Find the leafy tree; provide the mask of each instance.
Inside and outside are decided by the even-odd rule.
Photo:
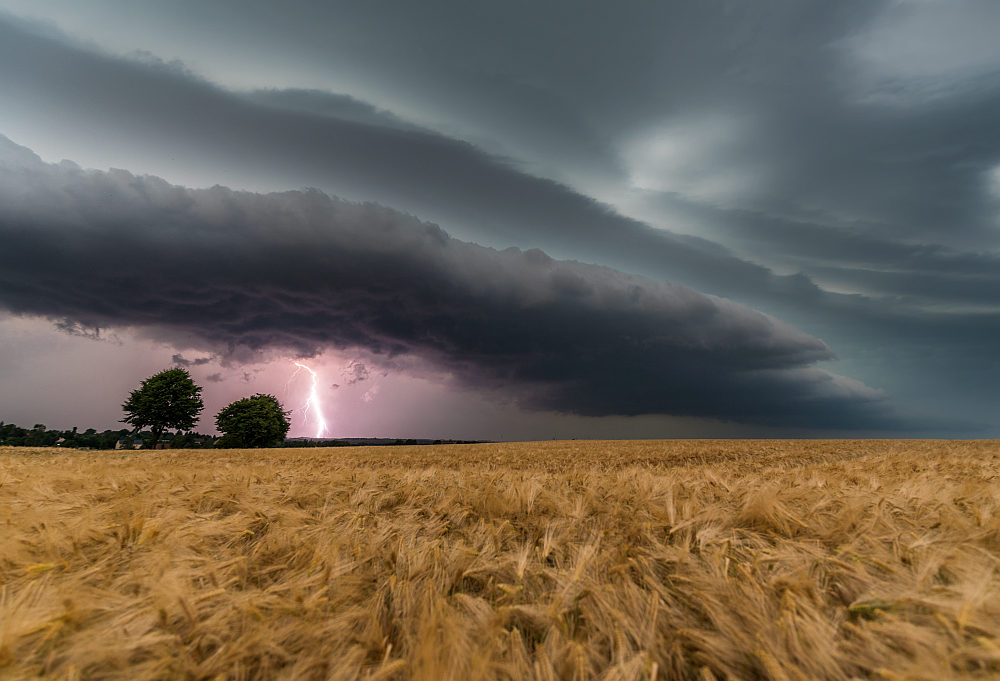
[[[27,429],[21,428],[14,424],[5,424],[0,421],[0,442],[7,446],[20,446],[24,445],[26,436],[29,432]]]
[[[204,406],[203,401],[200,395],[202,388],[194,383],[186,369],[175,368],[163,371],[143,381],[139,389],[132,391],[128,400],[121,406],[128,416],[121,421],[134,426],[134,434],[147,426],[153,434],[149,447],[154,449],[164,429],[169,428],[188,430],[192,428]]]
[[[283,441],[290,427],[287,416],[292,412],[284,411],[282,405],[274,396],[259,393],[251,397],[242,399],[232,403],[219,412],[216,418],[216,427],[223,435],[215,446],[225,448],[254,448],[275,446]]]

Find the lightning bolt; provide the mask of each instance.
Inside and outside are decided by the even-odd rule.
[[[312,382],[309,396],[305,402],[299,409],[303,413],[305,422],[308,423],[310,410],[314,412],[317,424],[317,428],[315,437],[319,438],[329,434],[329,429],[323,416],[318,393],[318,377],[315,371],[305,365],[298,362],[294,362],[295,366],[299,367],[289,379],[289,383],[304,370],[311,374]]]

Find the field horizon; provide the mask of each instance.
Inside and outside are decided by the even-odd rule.
[[[1000,678],[1000,440],[568,440],[464,445],[235,450],[80,451],[0,447],[0,679],[606,679],[747,679],[800,680]]]

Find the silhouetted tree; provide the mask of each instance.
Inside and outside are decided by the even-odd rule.
[[[216,418],[216,427],[224,435],[215,443],[218,448],[255,448],[275,446],[283,441],[291,427],[287,417],[291,412],[284,411],[280,402],[273,395],[258,394],[232,403],[219,412]]]
[[[121,422],[132,424],[135,433],[146,427],[150,428],[152,435],[149,447],[154,449],[162,433],[167,427],[186,431],[193,427],[204,407],[203,401],[200,395],[202,388],[194,383],[189,373],[184,368],[176,368],[163,371],[143,381],[139,389],[132,391],[128,400],[121,406],[127,415]]]

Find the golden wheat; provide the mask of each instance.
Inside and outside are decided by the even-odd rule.
[[[594,679],[935,679],[1000,677],[1000,446],[995,442],[862,441],[647,441],[293,450],[110,452],[0,449],[0,679]]]

